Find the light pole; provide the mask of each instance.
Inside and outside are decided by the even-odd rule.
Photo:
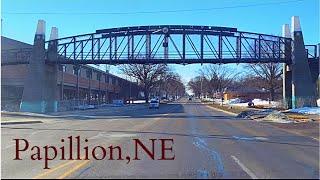
[[[201,88],[200,92],[201,90],[200,95],[200,99],[202,99],[202,95],[203,89],[202,91],[203,80],[203,76],[201,76]]]
[[[132,91],[131,93],[132,89],[132,84],[131,77],[128,78],[130,78],[129,85],[129,105],[131,101]],[[133,101],[132,99],[132,103],[133,105]]]

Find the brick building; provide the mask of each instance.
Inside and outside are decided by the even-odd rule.
[[[94,104],[111,103],[114,99],[129,100],[129,96],[133,99],[137,99],[140,90],[137,83],[131,82],[101,70],[92,66],[86,65],[77,66],[69,64],[67,65],[60,65],[57,80],[57,89],[58,99],[61,104],[74,100],[79,101],[83,104]],[[11,64],[1,66],[1,91],[2,109],[6,110],[7,109],[19,110],[19,105],[21,101],[26,74],[28,73],[28,64]],[[1,51],[6,52],[14,50],[22,50],[32,48],[32,45],[1,36]]]

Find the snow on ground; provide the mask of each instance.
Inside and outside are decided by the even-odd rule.
[[[320,107],[304,107],[302,108],[290,109],[289,112],[292,112],[304,114],[309,114],[320,115]]]
[[[251,101],[255,104],[254,105],[258,106],[260,105],[265,106],[276,107],[280,105],[280,103],[275,101],[270,101],[270,102],[267,100],[258,99],[254,99]],[[244,102],[239,98],[234,98],[236,99],[231,99],[225,102],[227,104],[234,106],[246,107],[248,106],[248,102]]]
[[[215,102],[216,99],[209,98],[205,97],[201,98],[202,100],[211,102]]]
[[[133,103],[136,104],[142,104],[146,102],[145,100],[134,100]]]

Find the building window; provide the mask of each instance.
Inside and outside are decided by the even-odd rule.
[[[76,75],[79,73],[80,75],[81,69],[78,67],[74,66],[73,69],[73,74]]]
[[[64,65],[59,65],[59,71],[66,72],[66,66]]]
[[[105,83],[108,83],[109,77],[108,75],[105,75]]]
[[[109,79],[109,84],[113,84],[113,78],[111,76]]]
[[[86,72],[86,77],[89,79],[91,79],[92,75],[92,70],[91,69],[87,69]]]

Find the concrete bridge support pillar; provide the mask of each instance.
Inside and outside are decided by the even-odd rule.
[[[288,109],[292,108],[292,98],[291,100],[292,94],[292,68],[290,64],[283,63],[283,102],[284,108]],[[284,53],[283,56],[286,57],[288,62],[291,60],[291,57],[290,57],[292,49],[291,46],[291,41],[288,39],[286,39],[283,47],[281,47]],[[289,24],[285,24],[282,28],[282,36],[286,38],[291,38]]]
[[[312,80],[310,68],[308,62],[308,57],[306,53],[305,48],[302,32],[300,24],[299,17],[293,15],[292,20],[292,26],[291,24],[292,32],[292,40],[293,38],[292,45],[292,108],[296,108],[310,106],[316,106],[316,88]]]
[[[45,41],[45,21],[39,19],[38,23],[34,41],[32,57],[29,63],[27,76],[25,80],[24,89],[22,99],[20,106],[20,111],[42,113],[49,112],[53,112],[57,111],[57,74],[58,70],[57,65],[51,65],[45,63],[46,56]],[[57,43],[54,43],[48,46],[48,56],[54,56],[57,58],[56,52],[57,47]],[[51,34],[51,38],[57,38],[57,28]]]
[[[58,78],[57,80],[58,74],[58,65],[53,63],[51,64],[49,63],[45,65],[45,68],[46,72],[45,72],[47,84],[45,86],[47,89],[46,101],[48,102],[47,107],[47,112],[56,112],[58,107],[58,88],[57,83],[58,85]],[[57,50],[58,46],[58,41],[55,39],[58,39],[58,30],[56,27],[52,27],[50,37],[50,42],[48,45],[48,59],[53,61],[57,60],[58,56]]]

